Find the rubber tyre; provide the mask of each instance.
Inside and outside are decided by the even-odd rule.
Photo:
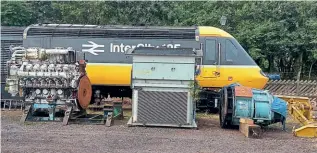
[[[220,126],[221,128],[225,128],[229,127],[227,125],[227,116],[225,116],[223,112],[224,112],[224,108],[223,107],[225,99],[224,92],[224,90],[228,90],[225,88],[221,91],[220,103],[219,110],[219,116]]]

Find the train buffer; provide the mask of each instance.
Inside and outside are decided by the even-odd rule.
[[[301,124],[302,126],[298,128],[293,127],[293,134],[298,137],[317,137],[317,122],[313,120],[312,112],[313,108],[309,100],[309,98],[305,97],[290,96],[286,96],[278,95],[276,96],[284,100],[288,103],[288,114],[295,120]]]

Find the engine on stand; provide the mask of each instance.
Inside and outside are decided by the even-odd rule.
[[[7,62],[9,74],[5,84],[7,84],[6,88],[13,97],[17,95],[24,98],[25,109],[24,114],[21,119],[22,122],[27,121],[60,121],[64,120],[67,123],[68,118],[71,113],[77,112],[79,113],[84,111],[88,106],[90,102],[92,94],[92,89],[91,84],[86,74],[85,69],[86,64],[84,60],[77,61],[76,56],[76,51],[71,48],[57,48],[51,49],[37,48],[11,47],[12,55],[11,59]]]

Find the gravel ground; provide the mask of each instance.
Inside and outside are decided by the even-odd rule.
[[[23,126],[19,122],[21,111],[1,111],[1,152],[7,153],[16,152],[41,152],[45,153],[54,152],[74,152],[78,153],[85,152],[173,152],[181,153],[188,152],[215,152],[219,153],[232,152],[238,153],[257,152],[262,153],[266,152],[275,153],[299,153],[303,152],[310,153],[317,153],[317,139],[307,139],[294,137],[290,131],[291,125],[288,126],[288,132],[281,131],[281,125],[278,124],[270,127],[263,135],[261,139],[252,139],[246,138],[236,129],[232,129],[226,130],[220,129],[216,116],[201,117],[199,120],[199,130],[186,129],[166,128],[126,127],[127,118],[123,121],[115,121],[114,125],[110,127],[106,127],[102,125],[72,125],[64,126],[60,123],[29,123]]]

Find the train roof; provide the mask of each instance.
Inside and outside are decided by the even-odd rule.
[[[195,39],[196,35],[203,36],[211,36],[228,37],[232,37],[230,34],[218,28],[209,26],[200,26],[182,27],[160,26],[135,26],[113,25],[93,25],[71,24],[35,24],[27,27],[24,32],[24,36],[41,36],[64,37],[84,37],[107,38],[119,38],[152,39],[158,39],[162,38],[175,39]]]
[[[26,27],[10,26],[1,26],[1,35],[5,35],[16,36],[22,36],[24,31]]]
[[[68,29],[70,28],[93,29],[130,29],[128,30],[135,29],[191,29],[195,30],[197,26],[189,26],[185,27],[177,26],[141,26],[123,25],[96,25],[78,24],[33,24],[28,27],[39,28],[57,28],[61,29],[64,28]]]

